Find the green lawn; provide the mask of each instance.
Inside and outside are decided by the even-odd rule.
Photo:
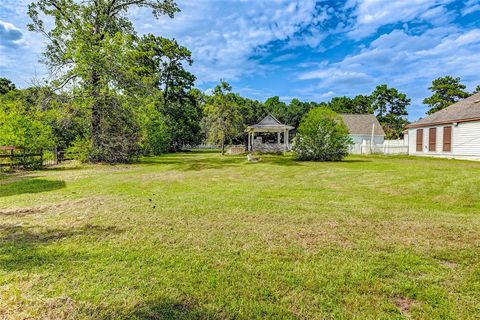
[[[480,312],[480,163],[408,157],[351,157],[340,163],[295,162],[290,157],[264,156],[260,163],[248,163],[243,156],[222,156],[201,151],[146,159],[139,165],[107,165],[69,166],[19,174],[0,174],[0,319],[177,319],[247,319],[258,318],[281,319],[403,319],[479,319]]]

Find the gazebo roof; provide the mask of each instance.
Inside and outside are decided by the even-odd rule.
[[[253,125],[247,127],[246,131],[263,132],[282,132],[286,130],[290,130],[294,129],[294,127],[287,125],[283,124],[273,116],[274,115],[269,114],[262,120],[257,124]]]

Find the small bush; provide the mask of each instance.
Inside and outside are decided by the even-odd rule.
[[[91,151],[91,142],[89,139],[81,138],[77,138],[67,150],[66,153],[69,155],[73,155],[75,159],[85,163],[89,161],[89,159]]]
[[[161,114],[155,109],[151,109],[148,114],[146,114],[143,126],[144,134],[143,133],[144,139],[143,151],[145,155],[160,155],[165,153],[169,151],[171,147],[172,143],[172,135],[166,122]]]
[[[313,109],[307,114],[300,124],[293,148],[298,160],[303,160],[332,161],[340,161],[348,155],[348,150],[352,142],[349,136],[348,129],[343,122],[342,118],[332,110],[324,107]]]

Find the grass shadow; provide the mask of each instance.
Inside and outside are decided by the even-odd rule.
[[[162,300],[148,303],[134,311],[133,314],[129,315],[129,318],[134,319],[144,320],[167,319],[223,319],[226,317],[221,317],[199,306],[196,302],[185,300],[186,301],[167,299],[160,299]]]
[[[228,155],[222,156],[217,152],[209,152],[203,151],[201,152],[193,151],[188,153],[182,153],[168,154],[156,157],[146,157],[141,159],[140,164],[151,165],[169,165],[173,166],[173,169],[181,171],[197,171],[213,169],[219,169],[237,167],[242,165],[249,164],[246,155]],[[300,162],[296,161],[291,155],[274,155],[264,154],[259,156],[262,160],[257,163],[270,164],[284,166],[303,166]]]
[[[345,159],[341,161],[338,161],[338,163],[366,163],[373,162],[373,160],[365,159]]]
[[[47,167],[41,170],[44,171],[53,171],[51,172],[60,171],[73,171],[86,169],[87,167],[83,165],[77,165],[73,166],[57,166]]]
[[[27,227],[15,225],[0,225],[0,269],[9,271],[22,270],[30,270],[43,265],[58,265],[68,261],[70,255],[76,259],[79,257],[78,253],[55,252],[55,250],[41,250],[46,246],[52,243],[74,237],[93,237],[96,239],[103,239],[107,235],[122,232],[115,227],[106,227],[88,224],[78,228],[65,228],[41,229],[38,227]]]
[[[56,190],[61,189],[66,187],[66,182],[58,180],[53,180],[39,179],[33,176],[28,177],[22,177],[11,182],[7,182],[1,185],[0,192],[0,197],[4,197],[23,194],[31,194],[44,192]]]

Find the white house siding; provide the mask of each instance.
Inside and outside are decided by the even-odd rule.
[[[411,155],[415,155],[416,151],[416,129],[408,129],[407,137],[408,141],[408,153]]]
[[[480,122],[463,122],[465,123],[460,123],[456,126],[452,124],[448,125],[431,126],[418,128],[412,128],[408,130],[408,137],[409,155],[436,156],[463,159],[480,160]],[[452,126],[452,144],[451,146],[452,152],[443,152],[443,128],[447,126]],[[434,152],[428,152],[429,142],[429,128],[437,128],[436,151]],[[417,130],[419,129],[423,129],[423,152],[416,152],[416,144]]]
[[[410,129],[408,131],[408,138],[409,154],[414,155],[435,155],[450,156],[453,154],[450,152],[443,152],[443,131],[444,125],[439,126],[433,126],[425,127]],[[429,151],[429,128],[436,128],[436,150],[432,152]],[[417,134],[417,129],[423,129],[423,147],[421,152],[417,152],[416,148]],[[452,132],[452,141],[453,139],[453,130]]]
[[[466,122],[462,123],[459,123],[457,127],[454,127],[453,134],[453,153],[455,156],[466,157],[471,156],[476,157],[480,157],[480,122]]]

